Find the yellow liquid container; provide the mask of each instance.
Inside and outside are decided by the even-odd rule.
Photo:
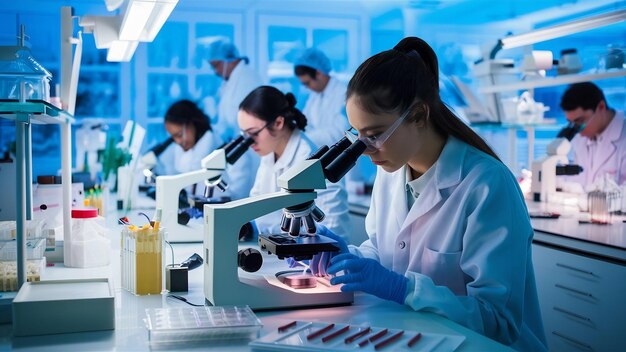
[[[149,226],[139,227],[130,226],[122,231],[121,246],[121,257],[122,287],[128,291],[137,295],[160,294],[163,288],[163,259],[164,231],[161,229],[155,229]]]

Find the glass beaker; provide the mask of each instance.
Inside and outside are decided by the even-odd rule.
[[[591,223],[602,224],[608,224],[610,219],[610,215],[608,205],[608,197],[607,192],[596,190],[588,193],[588,198],[589,210],[591,218]]]

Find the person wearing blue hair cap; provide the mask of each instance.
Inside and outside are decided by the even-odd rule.
[[[349,128],[348,122],[345,113],[345,102],[346,86],[336,78],[330,75],[331,63],[327,56],[321,51],[315,48],[310,48],[303,51],[294,63],[294,72],[302,84],[309,88],[311,92],[303,111],[309,122],[306,135],[318,146],[333,144],[343,137],[343,132]]]
[[[262,81],[259,75],[248,64],[248,58],[240,55],[235,45],[230,42],[227,38],[218,38],[208,45],[206,57],[215,72],[215,74],[223,79],[223,83],[218,92],[219,100],[217,121],[214,125],[216,132],[221,136],[224,141],[228,141],[235,137],[236,131],[238,131],[237,117],[239,105],[248,94],[256,88],[262,85]]]

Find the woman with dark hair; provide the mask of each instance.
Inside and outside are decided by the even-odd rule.
[[[354,131],[351,138],[363,140],[367,147],[366,153],[378,167],[370,208],[366,218],[366,228],[369,238],[359,246],[342,245],[342,253],[337,255],[317,255],[310,266],[316,275],[346,273],[332,278],[331,284],[344,284],[341,291],[362,291],[408,306],[417,311],[434,312],[518,350],[543,351],[546,347],[531,257],[531,245],[533,233],[524,199],[515,178],[490,147],[443,104],[439,93],[437,56],[428,44],[419,38],[410,37],[402,40],[392,49],[373,56],[360,65],[349,84],[347,94],[347,114]]]
[[[307,118],[295,107],[296,100],[292,93],[283,94],[279,89],[268,86],[260,86],[253,91],[241,102],[238,117],[238,124],[243,133],[254,138],[252,148],[261,158],[254,185],[250,193],[251,196],[276,192],[280,190],[277,184],[277,178],[283,173],[297,163],[304,160],[318,148],[303,133],[307,124]],[[347,194],[342,182],[335,184],[327,182],[327,189],[319,191],[315,203],[326,215],[323,224],[329,229],[346,240],[350,233],[350,221],[347,202]],[[260,233],[281,233],[280,224],[282,213],[280,210],[255,220]]]
[[[193,102],[189,100],[181,100],[171,105],[165,114],[164,121],[165,128],[175,143],[174,147],[174,173],[184,173],[201,169],[201,160],[224,143],[218,135],[213,133],[208,116]],[[215,195],[239,199],[247,197],[254,181],[249,171],[257,166],[256,156],[249,151],[233,165],[228,168],[223,178],[229,185],[226,191]],[[186,191],[196,194],[203,195],[205,185],[200,183],[191,187]]]

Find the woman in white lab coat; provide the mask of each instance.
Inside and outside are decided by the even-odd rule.
[[[243,133],[254,138],[254,143],[251,148],[262,157],[256,176],[255,182],[250,194],[252,196],[280,191],[276,178],[297,163],[304,160],[317,149],[303,132],[307,123],[306,117],[295,107],[297,99],[290,93],[284,94],[276,88],[268,86],[261,86],[253,91],[242,101],[238,115],[238,124]],[[316,205],[327,215],[322,224],[349,242],[350,224],[347,201],[347,194],[342,182],[334,184],[327,182],[327,189],[318,191],[318,196],[315,200]],[[280,224],[282,213],[280,210],[256,219],[256,225],[260,233],[281,233]]]
[[[518,350],[543,351],[546,347],[531,258],[531,243],[533,234],[523,197],[515,178],[485,142],[450,111],[439,97],[437,57],[429,45],[419,38],[412,37],[403,39],[395,48],[372,56],[358,68],[348,87],[347,98],[347,113],[351,125],[368,148],[365,152],[378,167],[370,208],[365,222],[369,239],[359,246],[343,246],[340,255],[317,255],[311,266],[316,275],[346,273],[331,280],[331,284],[343,284],[342,291],[363,291],[408,306],[417,311],[434,312]]]
[[[208,118],[204,113],[194,102],[187,100],[181,100],[171,105],[165,115],[164,121],[165,128],[176,144],[168,148],[173,149],[173,158],[174,173],[179,174],[201,169],[201,160],[223,144],[222,139],[213,132]],[[246,153],[234,164],[228,167],[223,178],[229,185],[226,191],[215,195],[238,199],[247,197],[254,181],[249,171],[259,165],[254,154]],[[191,194],[203,195],[205,186],[202,182],[189,187],[187,191]]]

